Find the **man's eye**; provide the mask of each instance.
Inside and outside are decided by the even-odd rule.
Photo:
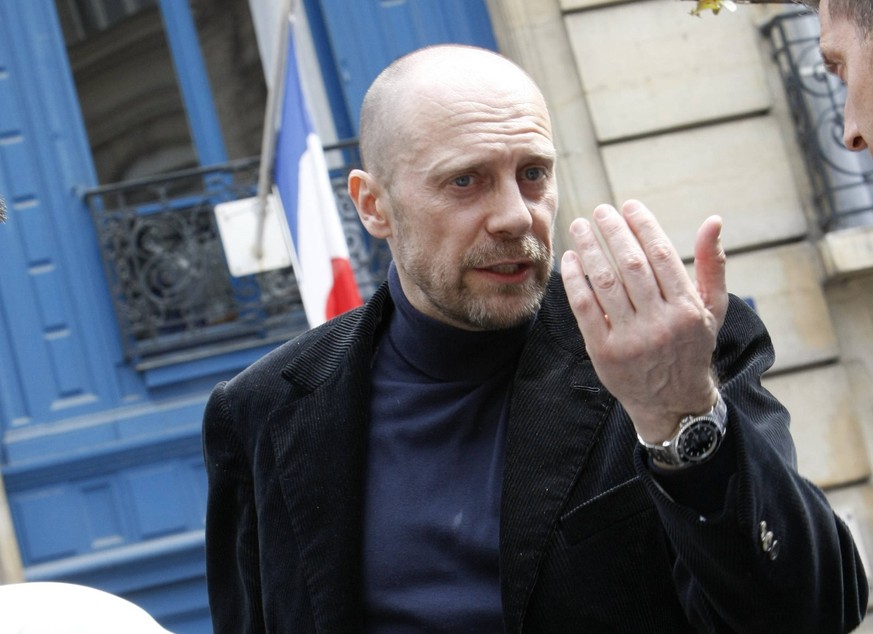
[[[533,181],[538,180],[545,176],[545,169],[541,167],[529,167],[524,169],[523,174],[525,180]]]
[[[457,177],[453,179],[452,183],[456,186],[461,187],[469,187],[472,183],[472,176],[468,175],[463,175]]]
[[[827,72],[828,73],[836,77],[841,83],[845,84],[844,73],[844,67],[842,64],[829,61],[824,63],[824,67]]]

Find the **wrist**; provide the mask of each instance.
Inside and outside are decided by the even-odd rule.
[[[679,430],[681,422],[690,415],[697,416],[708,414],[716,402],[718,390],[714,384],[710,384],[707,389],[701,391],[705,396],[701,399],[684,405],[687,409],[679,409],[675,407],[655,409],[650,405],[642,404],[633,408],[629,405],[624,406],[634,424],[638,436],[644,444],[660,444],[674,437]]]
[[[649,442],[638,433],[638,439],[652,458],[659,466],[667,468],[680,468],[707,461],[717,451],[726,433],[727,417],[727,407],[720,394],[717,390],[715,400],[710,410],[702,414],[682,416],[671,435],[664,440],[654,443]]]

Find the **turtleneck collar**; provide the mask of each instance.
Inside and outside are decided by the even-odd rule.
[[[395,265],[391,263],[388,273],[389,291],[396,307],[391,319],[387,334],[388,341],[403,360],[412,368],[433,379],[443,381],[482,381],[513,366],[525,343],[534,318],[512,328],[484,331],[468,331],[441,322],[422,313],[411,304],[404,294]]]

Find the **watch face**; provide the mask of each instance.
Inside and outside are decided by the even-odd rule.
[[[717,447],[719,436],[719,431],[715,422],[708,419],[697,419],[680,432],[676,445],[677,452],[684,461],[693,462],[705,459]]]

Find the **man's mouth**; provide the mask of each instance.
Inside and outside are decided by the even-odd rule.
[[[521,269],[525,269],[529,267],[530,263],[502,263],[480,268],[485,270],[500,274],[509,275],[516,273]]]
[[[513,284],[522,283],[528,280],[530,273],[533,268],[532,262],[527,261],[521,262],[503,262],[474,268],[474,270],[488,278],[503,284]]]
[[[463,268],[491,278],[495,282],[502,284],[511,284],[526,283],[532,275],[537,275],[541,267],[548,267],[550,255],[548,246],[531,236],[525,236],[514,242],[498,243],[490,245],[485,245],[469,253],[462,263]]]

